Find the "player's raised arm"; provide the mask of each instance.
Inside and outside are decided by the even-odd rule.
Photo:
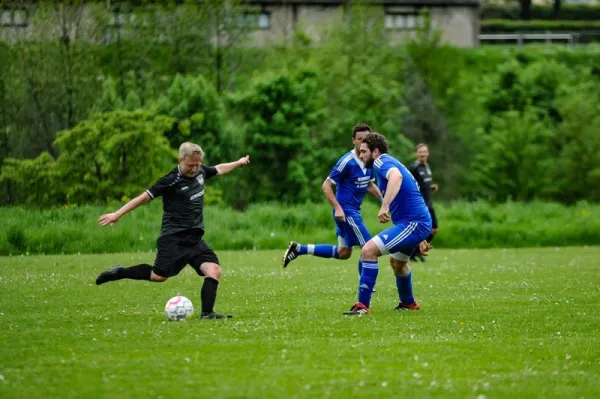
[[[250,163],[250,159],[249,155],[245,155],[247,156],[241,158],[238,160],[233,162],[220,164],[216,165],[217,172],[217,176],[219,176],[227,174],[239,167],[242,167],[247,165]]]
[[[106,226],[108,225],[113,226],[122,216],[138,207],[139,206],[151,200],[150,195],[146,191],[141,194],[135,198],[131,200],[117,211],[113,213],[108,213],[100,216],[98,220],[101,226]]]
[[[325,179],[322,185],[322,190],[327,199],[332,206],[334,210],[335,214],[335,218],[340,221],[345,221],[345,214],[341,206],[337,200],[335,194],[333,190],[333,182],[329,177]]]

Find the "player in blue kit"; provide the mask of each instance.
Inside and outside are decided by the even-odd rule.
[[[389,254],[391,265],[395,274],[399,300],[396,310],[418,310],[419,306],[413,295],[411,270],[408,264],[409,257],[418,246],[425,255],[430,247],[426,240],[431,231],[432,219],[414,178],[408,169],[396,159],[387,154],[388,144],[384,136],[374,132],[364,137],[360,146],[360,158],[368,169],[372,167],[384,198],[377,218],[382,224],[392,220],[393,226],[376,235],[363,246],[361,251],[362,269],[358,293],[358,302],[344,315],[360,315],[370,313],[370,303],[378,272],[378,257]]]
[[[322,190],[333,208],[333,216],[336,223],[336,231],[338,239],[338,245],[322,244],[316,244],[302,245],[293,241],[289,245],[283,256],[282,264],[285,269],[291,261],[302,255],[311,255],[324,258],[347,259],[351,256],[353,246],[362,246],[372,238],[363,222],[360,210],[364,195],[368,192],[378,199],[382,200],[382,194],[374,183],[372,169],[366,167],[359,157],[359,149],[362,141],[372,130],[367,124],[360,123],[353,127],[353,134],[352,141],[355,148],[341,157],[335,165],[322,186]],[[362,263],[360,258],[358,264],[359,276],[362,271]],[[333,186],[337,187],[334,195]]]

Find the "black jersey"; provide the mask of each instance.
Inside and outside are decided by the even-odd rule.
[[[216,175],[218,170],[215,167],[202,165],[197,175],[191,178],[185,177],[180,171],[178,166],[169,173],[158,180],[151,188],[146,191],[152,199],[163,196],[163,216],[162,221],[161,236],[172,234],[188,230],[198,230],[201,236],[204,232],[203,210],[204,202],[204,191],[205,181]]]
[[[424,199],[427,206],[432,207],[431,191],[432,179],[432,173],[430,168],[428,164],[422,164],[417,161],[408,168],[415,178],[419,186],[420,191]]]

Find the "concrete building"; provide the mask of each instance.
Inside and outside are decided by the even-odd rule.
[[[479,22],[479,0],[363,0],[361,6],[363,10],[368,10],[370,16],[382,23],[389,36],[392,43],[399,43],[411,36],[425,23],[425,15],[429,15],[431,26],[440,31],[443,42],[462,47],[471,47],[478,46]],[[286,45],[300,29],[314,43],[318,43],[322,34],[329,26],[342,21],[349,11],[358,2],[350,0],[242,0],[243,22],[252,28],[248,44],[257,46]],[[11,41],[21,32],[31,33],[35,30],[29,14],[35,10],[35,1],[26,1],[34,7],[25,8],[11,7],[0,8],[0,38]],[[116,7],[108,23],[126,31],[135,11],[130,8],[125,13]]]
[[[389,31],[393,43],[401,42],[407,35],[411,36],[424,22],[424,12],[429,14],[432,27],[441,31],[442,40],[449,44],[464,47],[473,47],[478,45],[479,23],[479,0],[372,0],[363,2],[363,4],[378,12],[383,21],[385,29]],[[340,21],[344,14],[354,2],[346,0],[259,0],[245,2],[252,9],[248,11],[249,18],[254,19],[258,30],[253,34],[255,43],[261,45],[284,42],[299,28],[306,32],[312,39],[318,41],[320,32],[329,24]]]

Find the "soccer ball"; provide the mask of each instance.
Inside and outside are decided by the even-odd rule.
[[[191,301],[187,298],[183,296],[177,296],[170,299],[166,304],[165,309],[165,313],[168,319],[171,320],[183,321],[187,319],[193,312],[193,305]]]

